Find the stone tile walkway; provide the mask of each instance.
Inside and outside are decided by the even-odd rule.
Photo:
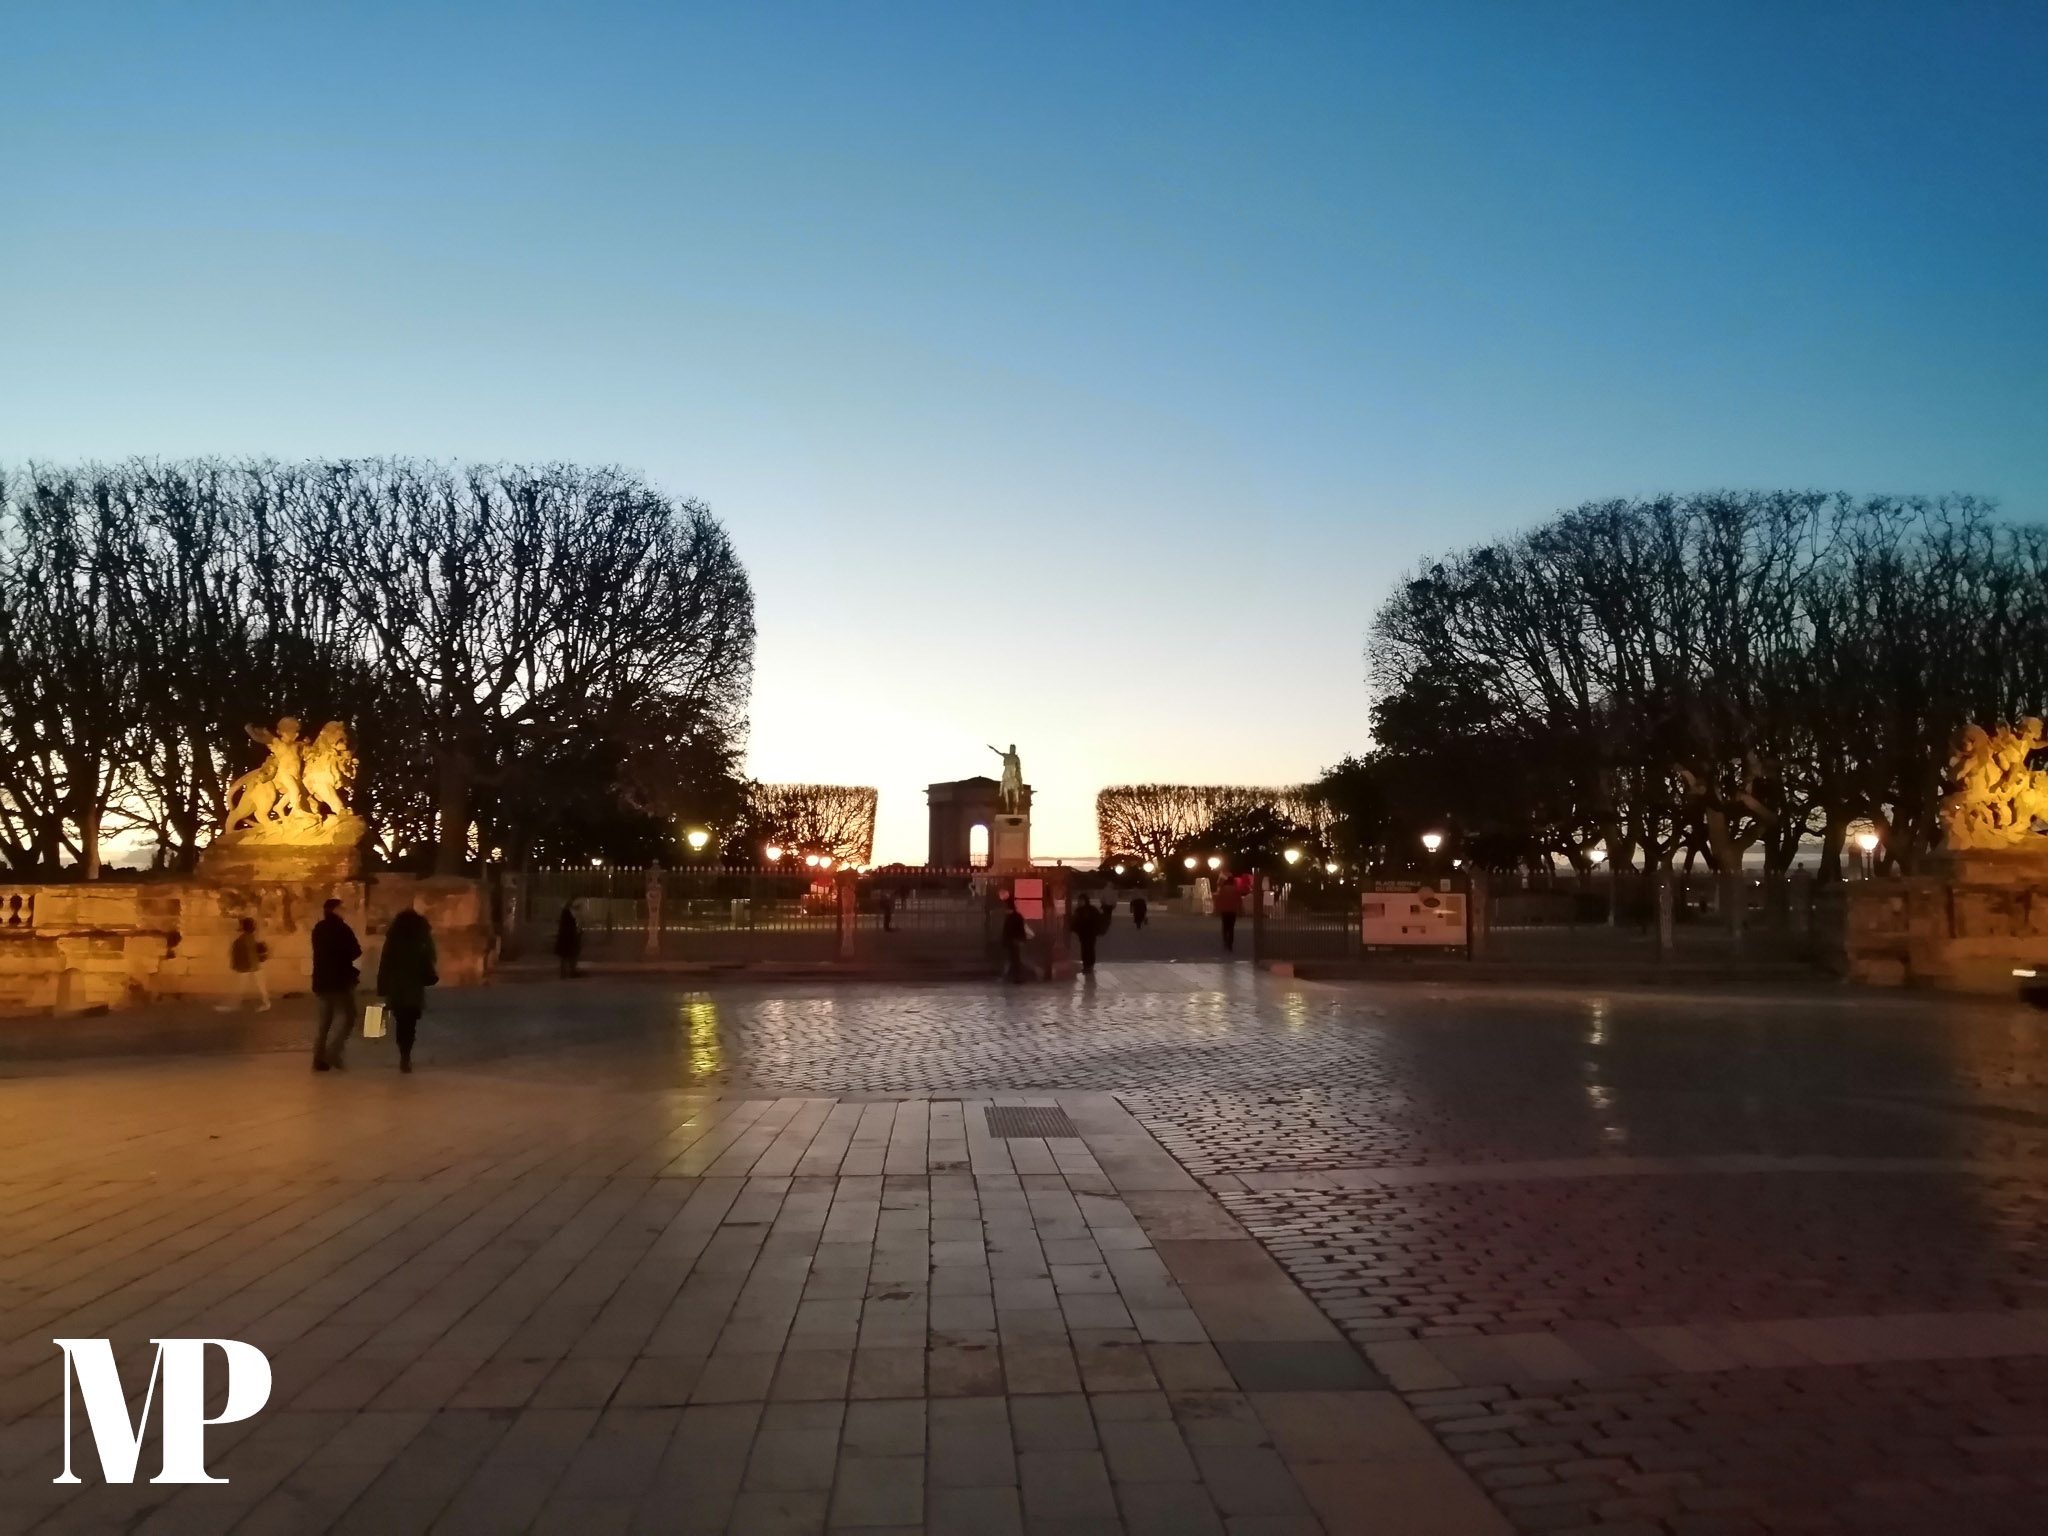
[[[534,986],[439,998],[413,1079],[368,1047],[341,1078],[304,1072],[299,1021],[169,1021],[166,1060],[66,1061],[48,1026],[0,1042],[0,1531],[1493,1531],[2036,1531],[2048,1527],[2048,1042],[2038,1015],[1999,1006],[1853,994],[1742,998],[1277,984],[1237,966],[1107,966],[1092,988]],[[112,1336],[137,1386],[154,1336],[234,1336],[264,1345],[279,1368],[272,1408],[208,1437],[224,1488],[56,1488],[56,1335]],[[1073,1138],[991,1135],[987,1102],[1065,1106]],[[93,1051],[116,1049],[149,1021],[90,1023]]]
[[[1007,1099],[1064,1106],[1075,1138],[992,1137],[981,1101],[559,1092],[467,1074],[316,1078],[282,1056],[233,1068],[234,1101],[208,1070],[109,1071],[40,1083],[41,1134],[9,1137],[0,1373],[1,1531],[615,1531],[1246,1532],[1505,1529],[1477,1488],[1270,1256],[1108,1095]],[[211,1434],[217,1488],[57,1486],[56,1336],[114,1336],[137,1385],[147,1375],[145,1339],[165,1334],[239,1337],[266,1350],[277,1373],[271,1411]]]

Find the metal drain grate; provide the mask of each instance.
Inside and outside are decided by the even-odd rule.
[[[984,1108],[990,1135],[999,1138],[1077,1138],[1078,1131],[1064,1111],[1059,1108],[991,1105]]]

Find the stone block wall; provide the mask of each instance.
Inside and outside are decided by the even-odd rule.
[[[1845,888],[1844,960],[1849,979],[1872,984],[1982,993],[2010,992],[2018,985],[2012,970],[2030,966],[2048,973],[2048,856],[2031,851],[1949,853],[1933,859],[1926,871],[1911,877],[1854,882]]]
[[[494,957],[494,941],[482,885],[474,880],[383,874],[335,881],[102,881],[70,885],[0,886],[0,1012],[65,1012],[134,1006],[160,1000],[228,998],[238,990],[228,957],[243,917],[252,917],[269,953],[264,969],[273,997],[309,989],[310,931],[330,895],[343,901],[342,914],[363,941],[363,988],[372,987],[383,935],[395,913],[415,904],[434,926],[443,985],[475,985],[483,980]]]

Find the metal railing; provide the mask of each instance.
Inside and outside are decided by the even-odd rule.
[[[573,916],[581,961],[596,964],[730,964],[855,962],[918,968],[993,969],[1000,959],[1005,897],[1020,878],[1051,886],[1063,883],[1061,872],[1034,869],[1001,876],[985,870],[894,867],[871,871],[791,872],[781,868],[649,868],[582,866],[499,872],[504,959],[533,962],[554,954],[565,910]],[[1064,921],[1064,909],[1050,922],[1041,909],[1030,920],[1039,941]]]

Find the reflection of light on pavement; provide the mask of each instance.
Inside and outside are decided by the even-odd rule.
[[[1289,1033],[1300,1033],[1308,1027],[1308,1012],[1306,1000],[1301,993],[1290,991],[1282,997],[1281,1012],[1283,1022]]]
[[[1589,1025],[1586,1041],[1589,1053],[1583,1064],[1586,1080],[1584,1093],[1588,1105],[1598,1120],[1603,1143],[1612,1146],[1625,1145],[1629,1139],[1627,1129],[1614,1121],[1615,1098],[1611,1090],[1602,1080],[1602,1059],[1593,1053],[1608,1044],[1608,1007],[1605,999],[1595,998],[1589,1001]]]
[[[696,1080],[716,1075],[724,1066],[723,1047],[716,1002],[709,996],[697,994],[686,997],[681,1004],[681,1029],[679,1043],[682,1056],[681,1066],[685,1080]]]

